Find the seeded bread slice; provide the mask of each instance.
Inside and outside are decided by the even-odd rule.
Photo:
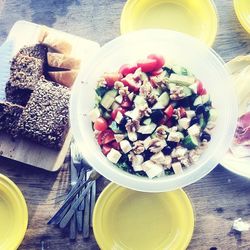
[[[63,144],[69,128],[69,103],[70,93],[67,88],[60,86],[56,86],[49,82],[48,80],[46,84],[44,79],[43,84],[37,84],[25,108],[24,109],[17,126],[20,132],[23,136],[41,144],[54,148],[59,149],[61,148]]]
[[[21,48],[19,52],[20,54],[25,56],[34,57],[34,58],[42,60],[43,63],[47,63],[47,57],[48,47],[46,45],[40,44],[35,44],[37,45]]]
[[[23,55],[19,53],[12,61],[11,66],[11,72],[9,81],[7,82],[5,90],[6,94],[6,100],[13,103],[25,106],[29,99],[32,91],[41,78],[44,78],[43,73],[43,63],[41,59],[36,58]]]
[[[16,137],[18,136],[18,132],[17,127],[18,121],[23,111],[23,107],[19,105],[13,104],[9,102],[0,101],[0,131],[4,131],[10,134],[14,137]]]
[[[43,65],[42,60],[31,57],[18,54],[12,61],[10,70],[11,70],[10,78],[9,82],[12,87],[17,87],[21,89],[28,89],[33,90],[36,85],[37,81],[42,77],[43,73]]]

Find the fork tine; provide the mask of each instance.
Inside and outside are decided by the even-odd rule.
[[[90,226],[93,227],[93,222],[92,224],[93,220],[92,222],[93,216],[93,212],[96,200],[96,182],[95,180],[91,188],[91,189],[90,193],[91,191],[91,196],[90,211]]]
[[[85,201],[84,216],[83,233],[83,238],[85,239],[89,238],[89,228],[90,212],[90,193],[89,191],[85,198]]]
[[[69,236],[70,240],[76,240],[76,232],[77,234],[76,229],[76,214],[74,214],[70,222],[70,229]]]

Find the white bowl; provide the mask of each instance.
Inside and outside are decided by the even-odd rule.
[[[70,118],[73,135],[83,155],[90,164],[101,174],[108,179],[122,186],[140,191],[153,192],[158,192],[174,190],[188,185],[198,180],[207,174],[218,164],[229,147],[231,141],[236,127],[237,111],[237,104],[232,84],[228,73],[221,58],[211,49],[201,42],[190,36],[178,32],[167,30],[141,30],[121,36],[105,44],[96,55],[80,73],[73,87],[70,106]],[[134,62],[145,57],[152,53],[158,53],[164,55],[166,62],[170,61],[190,69],[195,76],[202,81],[210,94],[214,106],[218,112],[218,117],[216,127],[213,131],[213,135],[208,147],[203,153],[198,162],[189,168],[181,175],[166,176],[154,179],[145,178],[129,174],[113,165],[102,153],[94,137],[90,119],[88,113],[94,106],[95,87],[98,79],[104,72],[115,71],[124,63]]]

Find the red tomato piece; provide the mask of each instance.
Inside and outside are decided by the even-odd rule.
[[[130,108],[132,107],[132,103],[130,99],[129,100],[128,96],[124,95],[126,96],[123,96],[123,100],[121,104],[122,109],[123,108],[127,108],[125,109]]]
[[[203,89],[203,85],[199,80],[197,83],[197,94],[200,95],[202,94],[204,87]]]
[[[99,131],[103,131],[107,129],[108,125],[107,121],[102,117],[101,117],[97,118],[97,119],[94,124],[94,129]]]
[[[114,87],[114,83],[117,81],[120,81],[122,77],[123,77],[121,73],[117,72],[113,72],[115,73],[106,73],[104,74],[104,78],[106,82],[108,87]]]
[[[151,72],[152,77],[153,76],[157,76],[160,75],[163,71],[162,67],[161,69],[160,67],[159,69]]]
[[[158,69],[162,68],[165,64],[165,60],[163,56],[162,55],[154,54],[150,54],[147,58],[156,60],[157,64],[156,68]]]
[[[103,145],[102,148],[102,152],[105,156],[106,155],[111,151],[111,147],[107,145]]]
[[[114,109],[111,114],[112,121],[113,119],[114,121],[116,117],[118,112],[120,112],[123,116],[125,114],[126,110],[120,107],[115,109]]]
[[[156,60],[154,59],[146,58],[148,59],[139,60],[137,63],[138,68],[140,67],[142,71],[143,72],[148,73],[146,72],[151,72],[157,69],[158,69],[158,65],[157,67],[158,64]]]
[[[115,140],[113,131],[109,129],[106,130],[101,132],[98,136],[98,144],[100,145],[104,145],[109,143]]]
[[[132,77],[131,79],[130,75],[127,75],[127,77],[121,79],[121,82],[125,85],[123,86],[127,86],[128,87],[130,91],[138,92],[140,88],[140,85],[136,83],[136,82]]]
[[[164,112],[168,118],[172,117],[174,110],[173,106],[171,105],[169,105],[164,111]]]
[[[206,95],[207,93],[207,91],[204,87],[203,90],[201,94],[202,95]]]
[[[111,147],[117,150],[120,150],[120,143],[119,143],[115,141],[111,143]]]
[[[125,64],[121,66],[119,70],[119,74],[120,73],[124,76],[126,76],[131,73],[133,74],[136,70],[138,67],[137,65],[135,65]]]
[[[186,117],[186,112],[185,108],[181,107],[179,109],[180,116],[181,118]]]

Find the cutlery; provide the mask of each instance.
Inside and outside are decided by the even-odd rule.
[[[84,199],[87,194],[88,194],[90,189],[93,184],[93,181],[91,181],[83,191],[81,195],[75,200],[68,211],[63,218],[59,215],[60,219],[61,218],[59,226],[62,228],[66,227],[68,223],[74,214],[76,210]]]
[[[75,197],[84,186],[87,185],[86,189],[84,189],[81,195],[77,200],[77,201],[81,200],[82,201],[87,193],[90,187],[90,186],[86,184],[92,183],[92,182],[100,177],[100,174],[94,170],[93,170],[90,175],[88,179],[85,181],[80,181],[80,184],[77,186],[75,185],[70,195],[68,195],[66,199],[60,208],[53,217],[49,220],[47,224],[55,224],[55,221],[59,221],[63,218],[62,214],[66,207],[72,202]]]

